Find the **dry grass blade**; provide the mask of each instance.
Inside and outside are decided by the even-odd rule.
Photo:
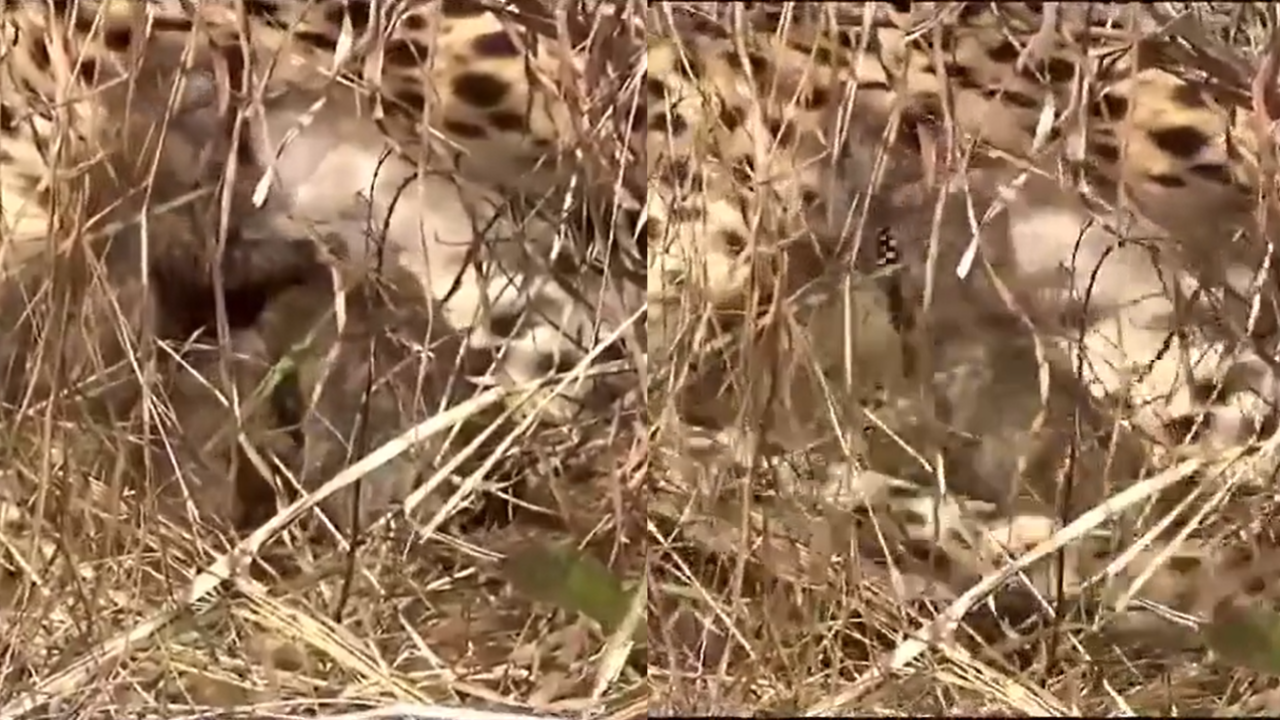
[[[493,712],[435,705],[417,704],[396,704],[364,711],[317,716],[323,720],[479,720],[561,720],[557,716]]]

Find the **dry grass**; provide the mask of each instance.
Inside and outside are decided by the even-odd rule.
[[[601,564],[632,593],[641,574],[645,435],[637,409],[564,429],[510,421],[500,426],[510,431],[475,476],[446,478],[438,493],[456,493],[457,504],[432,515],[396,514],[344,552],[341,538],[318,544],[297,526],[324,492],[359,479],[376,461],[358,462],[322,490],[283,508],[254,534],[236,541],[193,529],[152,511],[152,489],[138,484],[136,408],[128,408],[118,424],[105,420],[68,389],[69,402],[9,408],[0,440],[0,683],[0,717],[173,715],[255,707],[265,712],[340,711],[405,703],[536,710],[564,715],[603,710],[607,716],[634,717],[644,705],[645,683],[630,654],[635,618],[605,629],[573,602],[555,602],[557,588],[522,587],[503,562],[511,554],[527,557],[530,548],[572,547]],[[600,67],[567,68],[560,81],[577,93],[567,101],[586,121],[581,129],[590,187],[611,167],[605,186],[627,187],[628,142],[613,129],[628,126],[635,103],[610,98],[635,97],[638,38],[628,15],[603,20],[583,5],[567,4],[543,30],[584,32],[612,53]],[[32,349],[29,371],[65,390],[102,369],[59,367]],[[165,366],[150,362],[145,343],[125,360],[127,382],[158,388]],[[115,307],[88,313],[76,306],[71,319],[115,320],[85,333],[134,333]],[[384,461],[421,440],[410,434],[369,454]],[[456,418],[437,415],[433,431],[447,431]],[[587,369],[581,367],[557,381],[564,387]],[[603,205],[591,209],[611,219],[618,209]],[[537,407],[523,407],[520,418],[537,419]],[[498,391],[474,402],[510,399]],[[81,244],[84,236],[68,234],[61,243]],[[561,52],[577,52],[559,39]]]
[[[520,458],[526,472],[520,507],[503,512],[493,508],[514,487],[486,487],[471,499],[488,499],[487,518],[464,506],[433,536],[421,533],[426,521],[401,518],[367,535],[351,553],[317,547],[288,526],[267,544],[256,534],[236,549],[264,545],[270,568],[226,562],[228,546],[138,509],[148,498],[111,492],[89,463],[116,461],[119,433],[91,458],[66,459],[51,473],[39,474],[38,456],[9,458],[13,473],[31,481],[16,484],[16,501],[6,506],[7,572],[3,586],[5,629],[4,716],[22,709],[58,711],[106,712],[113,707],[179,709],[317,705],[335,708],[394,702],[521,707],[567,712],[604,702],[615,707],[634,700],[635,680],[628,671],[600,697],[591,698],[605,636],[578,615],[538,603],[512,585],[499,560],[532,544],[579,544],[625,578],[637,573],[636,548],[625,536],[635,531],[635,471],[622,466],[557,467],[553,458]],[[605,455],[607,448],[554,448],[552,438],[530,434],[523,439],[556,451]],[[73,444],[84,427],[63,427],[43,447]],[[590,473],[580,481],[565,480],[567,472]],[[41,505],[51,509],[40,522],[33,519]]]
[[[833,498],[823,490],[851,462],[891,476],[920,476],[918,461],[937,462],[941,449],[906,432],[884,406],[919,407],[920,385],[895,386],[882,406],[868,407],[865,386],[883,370],[853,363],[838,367],[812,350],[832,346],[801,312],[801,303],[776,302],[750,332],[689,299],[674,322],[670,356],[693,359],[654,369],[649,396],[655,443],[649,513],[652,531],[648,565],[652,654],[649,675],[654,712],[703,713],[1004,714],[1059,715],[1257,712],[1273,703],[1267,677],[1240,670],[1205,650],[1205,616],[1219,601],[1246,593],[1239,577],[1198,574],[1180,578],[1197,618],[1118,611],[1096,587],[1082,598],[1057,591],[1046,597],[1059,613],[1042,610],[1008,584],[1010,565],[948,587],[955,575],[941,556],[915,563],[893,519]],[[1087,530],[1102,531],[1121,550],[1137,549],[1148,559],[1168,544],[1195,547],[1217,560],[1275,545],[1276,491],[1271,485],[1278,441],[1272,438],[1242,457],[1177,461],[1151,452],[1133,474],[1080,480],[1110,482],[1093,512],[1072,512],[1059,531],[1012,563],[1019,569],[1047,568],[1060,561],[1056,550],[1076,547]],[[1258,7],[1216,9],[1197,3],[1194,14],[1174,27],[1178,56],[1224,86],[1246,93],[1266,27]],[[991,366],[1000,378],[974,393],[1004,424],[1030,426],[1042,406],[1036,361],[1007,365],[1009,336],[983,335],[984,327],[964,331],[981,352],[976,364]],[[814,442],[827,441],[812,458],[790,446],[728,458],[706,435],[716,433],[672,420],[731,396],[732,436],[765,442],[788,401],[818,419]],[[882,320],[857,322],[852,342],[874,344],[878,362],[892,367],[903,359],[882,354],[901,345]],[[866,313],[866,297],[856,289],[822,301]],[[890,426],[863,434],[859,405]],[[697,365],[716,381],[703,385],[704,395],[688,396]],[[1007,446],[1006,467],[1014,467],[1025,444],[994,435]],[[726,335],[722,349],[708,352],[707,327]],[[1117,574],[1126,581],[1144,567],[1130,556]],[[1078,430],[1065,443],[1081,449],[1091,442]],[[1000,629],[983,601],[996,596]],[[899,446],[896,455],[875,454],[876,443]],[[671,3],[692,6],[709,17],[715,3]],[[1099,453],[1113,459],[1121,451],[1105,444]],[[763,247],[783,239],[750,238]],[[947,353],[938,347],[935,362],[946,362]]]

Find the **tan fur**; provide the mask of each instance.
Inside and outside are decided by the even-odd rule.
[[[212,65],[184,72],[182,42],[159,39],[144,48],[137,9],[117,4],[94,25],[94,12],[87,5],[76,18],[54,18],[42,13],[4,12],[8,46],[0,73],[0,100],[6,120],[0,194],[0,266],[12,270],[38,257],[65,256],[74,265],[96,259],[105,263],[113,280],[126,271],[140,276],[144,262],[151,282],[177,333],[188,333],[212,323],[216,272],[225,295],[238,301],[303,278],[319,261],[314,246],[307,241],[245,247],[233,231],[226,238],[226,251],[219,253],[223,176],[235,152],[227,116],[218,110]],[[247,190],[241,184],[228,191],[233,217],[248,208]],[[63,33],[67,24],[88,33],[96,26],[100,34]],[[75,97],[90,97],[93,101],[65,102]],[[61,102],[55,113],[45,104]]]
[[[1040,27],[1036,10],[1018,3],[988,9],[977,4],[896,12],[885,6],[763,4],[740,18],[751,31],[740,35],[688,8],[654,14],[650,48],[648,167],[654,190],[649,207],[649,233],[660,241],[649,261],[650,325],[687,315],[687,302],[702,303],[730,320],[745,310],[758,315],[823,274],[806,258],[855,245],[865,209],[872,229],[886,225],[902,240],[909,264],[922,264],[936,201],[950,204],[941,228],[941,242],[962,249],[987,210],[1001,210],[980,234],[989,254],[1004,262],[1003,282],[1031,302],[1030,313],[1048,326],[1087,296],[1091,315],[1083,343],[1064,340],[1059,349],[1067,356],[1084,349],[1088,385],[1098,397],[1123,398],[1141,408],[1140,423],[1151,433],[1197,409],[1187,390],[1250,360],[1225,352],[1213,333],[1174,342],[1173,352],[1163,353],[1166,337],[1190,316],[1169,299],[1199,287],[1228,294],[1227,317],[1202,299],[1190,308],[1200,326],[1243,324],[1250,273],[1266,256],[1261,242],[1229,242],[1230,233],[1250,230],[1258,169],[1246,98],[1145,52],[1140,57],[1118,53],[1097,67],[1081,127],[1067,117],[1037,139],[1046,112],[1064,112],[1072,101],[1074,69],[1113,46],[1082,48],[1074,40],[1089,20],[1079,12],[1065,13],[1059,36],[1021,69],[1018,39],[1028,40]],[[925,165],[941,160],[910,144],[923,137],[941,143],[944,113],[953,121],[957,141],[977,143],[965,158],[966,182],[951,174],[948,187],[904,204],[894,198],[900,187],[921,181]],[[942,83],[924,24],[944,24],[949,82]],[[886,137],[887,171],[871,203],[854,194],[868,190],[877,156]],[[1058,171],[1078,156],[1091,200],[1085,201]],[[1147,238],[1160,248],[1160,259],[1121,238]],[[1116,231],[1088,225],[1098,212]],[[934,271],[947,276],[958,267],[953,262]],[[943,84],[951,105],[943,108]]]
[[[408,268],[457,326],[471,330],[474,341],[511,347],[498,374],[519,384],[571,366],[639,305],[639,293],[630,289],[626,309],[607,314],[605,328],[596,329],[597,307],[618,305],[598,260],[565,245],[555,212],[564,202],[558,186],[584,168],[590,175],[613,170],[579,162],[573,138],[600,135],[573,114],[557,83],[563,62],[580,62],[519,22],[510,22],[468,0],[410,2],[386,37],[374,37],[374,17],[342,1],[245,3],[250,42],[241,43],[241,20],[229,5],[161,3],[104,3],[100,17],[88,5],[73,19],[43,5],[8,8],[2,14],[10,45],[5,116],[34,119],[0,128],[10,155],[2,159],[6,189],[3,217],[27,250],[49,237],[48,222],[79,216],[54,200],[80,184],[50,176],[57,165],[89,166],[92,211],[140,182],[154,159],[199,173],[193,150],[220,161],[238,152],[240,182],[233,187],[232,213],[245,213],[252,190],[267,188],[265,212],[305,221],[342,240],[348,259],[376,269],[395,266]],[[287,261],[269,278],[248,272],[257,256],[280,248],[242,248],[233,236],[223,259],[230,295],[296,281]],[[207,287],[210,246],[154,245],[155,272],[173,277],[176,286]],[[173,123],[205,123],[207,143],[142,143],[161,125],[171,93],[179,100]],[[583,402],[608,405],[616,390],[591,381],[554,405],[547,417],[569,418]],[[68,55],[89,61],[96,72],[54,72],[42,58]],[[152,189],[162,202],[192,186],[177,176]],[[46,147],[59,122],[75,138],[53,154]],[[335,61],[340,72],[362,81],[363,93],[332,80]],[[532,192],[539,211],[494,188]],[[59,117],[47,103],[68,93],[77,98]],[[199,221],[217,229],[217,202],[201,209]],[[239,97],[240,82],[261,83],[266,92]],[[627,215],[637,214],[638,187],[623,197]],[[606,217],[597,244],[605,249],[613,230]],[[241,114],[239,147],[230,147],[236,112]],[[136,200],[111,213],[127,217],[141,205]],[[214,112],[224,96],[231,98],[231,114]],[[614,174],[585,186],[613,188]],[[69,42],[50,29],[72,24]],[[89,91],[128,75],[105,94]],[[352,55],[340,59],[335,52],[349,39]],[[229,89],[196,80],[230,80]],[[623,125],[621,106],[608,119]],[[187,56],[195,73],[180,72]],[[596,201],[617,199],[612,188]],[[104,32],[91,33],[95,17]],[[201,22],[186,14],[194,6]]]
[[[504,355],[493,375],[513,386],[572,366],[642,303],[633,287],[618,301],[600,257],[608,246],[613,218],[599,218],[586,252],[572,245],[557,212],[566,196],[559,186],[585,172],[594,204],[615,199],[615,151],[596,118],[578,117],[559,82],[583,60],[537,33],[556,29],[548,14],[535,31],[466,0],[409,3],[387,36],[375,39],[367,6],[334,0],[243,3],[244,19],[228,5],[166,1],[151,3],[8,4],[0,13],[3,44],[0,63],[0,230],[5,268],[19,276],[4,291],[15,297],[42,287],[50,267],[69,268],[77,282],[62,286],[72,299],[91,285],[89,267],[105,266],[102,294],[119,293],[130,341],[117,343],[111,329],[54,333],[10,305],[0,310],[16,338],[10,365],[26,367],[26,348],[42,343],[70,356],[100,354],[119,365],[139,344],[183,338],[213,326],[215,301],[225,301],[233,328],[246,322],[283,287],[314,281],[319,264],[311,234],[325,235],[344,263],[395,275],[407,270],[414,302],[442,305],[432,313],[457,326],[471,353]],[[378,303],[340,338],[325,336],[340,349],[338,377],[350,382],[370,362],[379,371],[406,352],[378,333],[384,321],[404,333],[414,325]],[[407,410],[383,402],[409,396],[407,370],[394,371],[390,389],[374,392],[378,439],[405,428]],[[612,381],[599,393],[590,382],[558,400],[559,417],[572,417],[584,402],[607,408],[618,392]],[[353,423],[354,386],[326,388],[314,412]],[[317,440],[306,460],[308,481],[335,472],[340,461]],[[138,388],[125,376],[121,398],[103,401],[113,414],[131,409]],[[245,235],[246,219],[288,217],[287,228]],[[640,186],[634,173],[622,200],[628,218],[637,215]],[[595,91],[627,80],[629,69],[620,66],[593,80]],[[606,123],[630,128],[628,107],[601,108]],[[297,290],[308,314],[321,297],[313,284]],[[372,362],[356,352],[366,334],[380,353]],[[295,328],[295,319],[267,312],[264,322]],[[175,393],[211,398],[175,377]],[[579,136],[602,144],[584,156],[577,153]],[[249,204],[259,186],[270,190],[260,211]],[[217,182],[234,169],[238,181],[218,194]],[[31,378],[19,374],[8,386],[16,397]],[[91,319],[98,312],[69,301],[69,309]],[[340,59],[335,52],[349,39],[354,54]],[[333,81],[334,68],[361,88]],[[230,207],[230,227],[222,228],[223,205]],[[425,395],[439,399],[440,389],[430,382]],[[238,94],[244,80],[252,98]],[[225,231],[225,254],[216,252]]]
[[[1275,401],[1275,383],[1260,358],[1229,343],[1243,334],[1251,272],[1266,260],[1266,240],[1253,223],[1260,182],[1258,148],[1247,86],[1233,78],[1184,66],[1152,36],[1136,50],[1105,24],[1109,8],[1064,7],[1060,22],[1031,55],[1024,51],[1043,26],[1040,3],[755,3],[747,5],[657,3],[649,11],[646,161],[649,179],[649,331],[679,362],[668,363],[677,409],[695,421],[759,430],[766,447],[797,452],[818,446],[830,461],[852,453],[855,463],[888,447],[910,468],[936,461],[903,448],[901,438],[867,441],[859,410],[865,406],[892,429],[929,433],[961,467],[930,467],[929,480],[1018,475],[1002,452],[1028,457],[1032,479],[1053,489],[1058,452],[1042,442],[1072,436],[1069,407],[1087,393],[1115,408],[1140,431],[1166,440],[1205,409],[1212,410],[1201,450],[1249,443]],[[976,336],[996,345],[982,362],[1005,367],[999,356],[1014,341],[991,331],[998,326],[1035,334],[1054,369],[1046,428],[1033,429],[1038,397],[1005,397],[1015,371],[977,392],[927,376],[936,393],[971,406],[943,414],[997,449],[965,448],[933,426],[939,409],[922,404],[908,421],[875,404],[879,395],[915,398],[883,329],[889,309],[861,296],[874,282],[858,278],[841,286],[859,243],[864,253],[881,229],[897,239],[911,305],[919,306],[928,283],[933,303],[919,320],[935,334],[916,337],[954,366]],[[917,536],[928,537],[930,499],[904,491],[883,501]],[[1047,540],[1055,524],[1047,517],[1027,513],[1010,522],[1025,532],[1015,548]],[[1204,407],[1204,387],[1233,378],[1221,407]],[[959,260],[976,240],[981,260],[962,281],[956,276]],[[956,534],[992,527],[990,518],[955,518]],[[1122,463],[1137,472],[1141,454]],[[1261,327],[1275,326],[1264,310]]]

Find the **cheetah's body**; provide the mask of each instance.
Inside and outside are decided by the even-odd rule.
[[[1127,396],[1145,408],[1135,416],[1144,430],[1167,435],[1167,424],[1197,409],[1200,380],[1242,366],[1213,325],[1243,328],[1255,271],[1263,264],[1267,236],[1252,223],[1262,175],[1247,78],[1200,73],[1185,62],[1187,50],[1168,41],[1146,40],[1123,12],[1085,19],[1080,8],[1064,3],[1053,26],[1039,3],[762,3],[706,10],[705,4],[660,3],[650,11],[647,165],[651,184],[648,233],[659,241],[649,260],[650,335],[675,348],[682,334],[705,338],[677,325],[689,308],[711,307],[715,328],[745,328],[763,342],[730,341],[736,361],[756,363],[751,378],[725,378],[724,363],[711,363],[714,388],[740,410],[762,397],[789,398],[786,360],[799,346],[783,343],[782,359],[766,353],[776,337],[806,336],[822,369],[824,398],[843,380],[868,392],[902,370],[892,362],[852,365],[855,378],[837,378],[862,323],[840,337],[794,332],[808,322],[828,329],[849,320],[816,320],[811,316],[845,312],[832,293],[816,302],[802,290],[822,286],[834,268],[846,265],[865,228],[884,227],[922,252],[935,227],[934,207],[943,202],[937,237],[950,262],[937,264],[934,305],[941,315],[980,278],[955,282],[955,263],[990,206],[1005,210],[982,228],[984,254],[1059,357],[1085,351],[1083,382],[1097,396]],[[1199,300],[1191,307],[1215,322],[1187,322],[1171,298],[1199,288],[1234,297],[1224,305]],[[1091,292],[1083,338],[1060,333],[1053,323]],[[840,400],[807,411],[822,419],[840,411]],[[1134,237],[1155,240],[1159,254],[1123,242]],[[1037,543],[1054,524],[1043,517],[1030,535]],[[949,146],[952,152],[942,173],[936,148]],[[921,194],[937,174],[948,184]],[[704,387],[694,386],[696,402],[710,403]],[[786,329],[780,318],[805,318]]]
[[[376,3],[261,1],[244,3],[244,19],[230,6],[194,3],[196,18],[180,2],[82,4],[73,18],[55,4],[5,9],[4,111],[3,224],[6,246],[27,254],[41,251],[61,215],[50,194],[68,185],[64,169],[101,158],[136,157],[137,137],[119,131],[121,118],[149,118],[154,132],[171,92],[182,104],[192,93],[172,82],[184,60],[205,76],[228,81],[233,93],[204,98],[205,107],[227,101],[241,113],[237,199],[243,213],[249,193],[264,210],[317,226],[317,235],[345,240],[338,253],[367,264],[393,261],[415,272],[428,294],[442,300],[450,323],[472,329],[477,342],[507,346],[502,375],[522,382],[574,366],[595,343],[597,304],[615,308],[604,335],[626,320],[595,261],[572,251],[554,215],[564,209],[562,188],[586,164],[576,159],[571,137],[601,137],[600,123],[626,125],[625,109],[604,103],[597,118],[574,114],[559,81],[575,74],[561,64],[581,62],[574,50],[525,28],[523,20],[549,27],[547,17],[506,21],[470,0],[410,2],[388,7]],[[593,219],[602,239],[612,237],[617,207]],[[541,205],[529,220],[514,195],[524,195]],[[75,143],[52,144],[56,127],[70,127]],[[146,177],[145,161],[121,181],[122,187]],[[141,86],[151,94],[122,89],[98,96],[89,90]],[[606,162],[579,185],[598,186]],[[160,162],[186,163],[166,146]],[[95,200],[91,212],[103,210],[115,191]],[[232,129],[234,111],[220,127]]]

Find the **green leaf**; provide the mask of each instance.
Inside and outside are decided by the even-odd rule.
[[[1223,659],[1236,666],[1267,674],[1280,676],[1280,613],[1258,607],[1233,607],[1225,605],[1215,609],[1211,621],[1204,626],[1206,645]]]
[[[608,633],[616,632],[626,616],[632,601],[631,593],[625,589],[620,579],[591,555],[569,546],[535,546],[509,555],[502,564],[503,573],[516,589],[538,601],[547,603],[567,611],[580,613],[594,620]],[[642,622],[637,627],[633,638],[637,644],[644,644],[647,628]]]

